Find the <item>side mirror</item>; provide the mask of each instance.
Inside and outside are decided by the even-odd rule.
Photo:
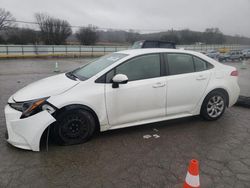
[[[115,88],[119,88],[119,84],[126,84],[128,81],[128,77],[126,75],[122,74],[118,74],[116,75],[112,78],[113,85],[112,83],[112,87]]]

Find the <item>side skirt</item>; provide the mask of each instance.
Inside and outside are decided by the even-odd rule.
[[[152,123],[157,122],[168,120],[180,118],[192,116],[195,114],[185,113],[183,114],[174,115],[170,116],[157,118],[146,120],[138,121],[130,123],[121,124],[121,125],[110,126],[108,127],[107,125],[102,128],[101,127],[101,132],[109,130],[118,129],[123,128],[136,126],[144,124]]]

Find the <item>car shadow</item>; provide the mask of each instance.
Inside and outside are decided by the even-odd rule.
[[[154,134],[160,133],[164,131],[173,131],[183,129],[189,129],[193,127],[196,127],[198,122],[204,122],[204,120],[199,116],[191,116],[193,117],[188,117],[171,120],[167,120],[153,123],[143,124],[130,127],[128,127],[100,132],[96,132],[93,136],[89,142],[92,144],[98,143],[111,138],[118,137],[126,137],[126,135],[130,135],[147,134],[150,132],[152,133],[153,129],[158,131]],[[41,151],[48,151],[48,148],[54,148],[59,147],[56,143],[51,130],[50,131],[49,135],[48,144],[47,142],[48,130],[46,130],[43,135],[41,139],[40,146]],[[72,147],[74,146],[70,146],[68,147]]]

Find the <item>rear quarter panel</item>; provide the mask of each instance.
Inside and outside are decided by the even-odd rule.
[[[216,89],[223,89],[228,92],[229,98],[229,104],[228,106],[230,107],[235,104],[239,96],[240,90],[238,83],[238,77],[236,76],[232,76],[230,75],[232,71],[236,70],[236,68],[230,66],[224,65],[218,63],[218,65],[216,64],[214,68],[210,70],[211,72],[211,78],[209,82],[203,97],[202,98],[196,108],[194,114],[198,114],[200,113],[200,109],[205,98],[210,92]]]

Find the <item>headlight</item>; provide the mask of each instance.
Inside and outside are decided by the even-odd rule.
[[[38,99],[29,101],[13,103],[9,103],[10,106],[15,109],[22,112],[22,114],[21,118],[25,118],[35,114],[42,111],[42,110],[46,110],[51,114],[55,112],[56,108],[45,100],[49,99],[47,98],[40,98],[42,99]]]

